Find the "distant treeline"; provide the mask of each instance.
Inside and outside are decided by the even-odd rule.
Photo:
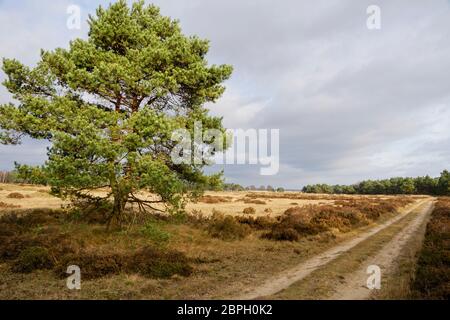
[[[450,174],[448,170],[444,170],[439,177],[434,178],[429,176],[412,178],[406,178],[398,177],[389,179],[377,180],[367,180],[351,185],[333,185],[323,184],[307,185],[301,190],[306,193],[346,194],[384,194],[388,195],[399,194],[414,194],[437,195],[450,195]]]
[[[335,185],[321,184],[307,185],[301,190],[306,193],[345,194],[384,194],[388,195],[403,194],[450,195],[450,171],[444,170],[439,177],[432,177],[428,176],[412,178],[408,177],[398,177],[380,180],[365,180],[355,184],[349,185]],[[41,168],[24,165],[16,165],[16,170],[12,171],[0,171],[0,183],[16,183],[39,184],[45,185],[48,184]],[[239,191],[250,190],[271,191],[282,192],[286,190],[282,187],[274,187],[270,185],[257,187],[253,185],[245,187],[239,184],[233,183],[223,183],[209,189],[217,191]]]

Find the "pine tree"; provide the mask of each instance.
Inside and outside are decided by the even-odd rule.
[[[223,82],[230,77],[233,67],[226,65],[208,65],[206,55],[209,49],[209,41],[183,35],[178,22],[161,15],[157,7],[138,2],[129,7],[125,1],[121,0],[105,8],[99,7],[95,16],[90,16],[88,38],[71,41],[68,49],[57,48],[53,51],[42,51],[40,60],[33,69],[14,59],[3,59],[3,69],[7,77],[4,84],[19,105],[12,104],[0,105],[0,140],[6,144],[18,144],[22,136],[49,140],[52,144],[43,170],[54,194],[65,197],[99,200],[91,191],[107,187],[110,192],[104,199],[113,204],[109,220],[120,219],[127,203],[137,203],[141,209],[150,208],[156,209],[155,203],[162,202],[170,209],[180,209],[185,198],[199,193],[210,180],[202,171],[204,164],[174,164],[170,156],[175,144],[171,137],[175,129],[183,128],[193,132],[195,121],[201,121],[203,130],[212,129],[224,130],[220,118],[209,116],[204,104],[216,101],[224,91]],[[157,199],[147,200],[138,197],[137,192],[143,189],[157,195]]]

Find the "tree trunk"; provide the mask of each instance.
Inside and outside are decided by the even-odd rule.
[[[125,194],[118,186],[117,190],[113,191],[114,202],[113,203],[113,209],[107,223],[107,229],[109,230],[112,222],[116,221],[119,225],[122,223],[124,210],[127,203],[128,198],[128,194]]]

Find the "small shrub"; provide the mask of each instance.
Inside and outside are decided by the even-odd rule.
[[[308,218],[306,218],[302,215],[296,214],[287,215],[283,216],[278,224],[274,226],[274,231],[277,232],[284,229],[288,229],[292,228],[301,236],[310,235],[314,235],[327,230],[327,228],[323,226],[314,224],[310,222]]]
[[[298,241],[299,239],[299,235],[297,231],[295,229],[291,228],[276,228],[270,232],[263,234],[263,238],[280,241]]]
[[[163,251],[150,247],[145,247],[129,258],[126,263],[126,267],[127,271],[131,271],[153,278],[168,278],[176,274],[183,276],[188,276],[193,272],[193,268],[189,264],[189,259],[182,253],[175,251]]]
[[[343,232],[347,232],[354,227],[364,225],[368,223],[364,215],[355,209],[346,207],[337,209],[331,206],[324,206],[312,219],[312,223],[325,229],[334,228],[338,229]]]
[[[22,199],[26,197],[22,194],[18,192],[12,192],[14,193],[10,193],[7,197],[7,198],[16,199]]]
[[[29,247],[23,250],[18,257],[13,263],[11,269],[12,272],[21,273],[29,273],[35,270],[44,269],[50,269],[53,265],[48,250],[45,248],[32,246],[34,247]]]
[[[290,208],[280,217],[278,222],[273,225],[271,231],[262,235],[263,238],[282,241],[286,240],[289,241],[295,241],[304,236],[311,235],[315,235],[321,232],[328,230],[328,228],[317,224],[311,223],[311,217],[314,213],[315,207],[311,206],[309,207],[296,207]]]
[[[18,208],[22,207],[20,205],[16,205],[5,203],[0,201],[0,208],[9,208],[7,209],[12,208],[10,209],[14,208]]]
[[[8,234],[3,233],[0,239],[0,261],[2,262],[14,259],[16,259],[26,248],[40,245],[39,241],[37,241],[29,236],[21,235],[16,234],[16,232],[11,232],[11,230]]]
[[[256,212],[256,210],[252,207],[246,207],[248,208],[244,208],[243,211],[244,214],[255,214]]]
[[[262,236],[263,237],[276,240],[295,239],[295,236],[291,229],[295,230],[299,237],[324,233],[321,239],[325,241],[332,239],[335,235],[332,233],[324,234],[335,228],[341,232],[347,232],[357,227],[363,226],[377,219],[383,214],[390,212],[395,212],[396,209],[410,203],[411,199],[391,199],[387,200],[373,199],[366,199],[343,198],[334,201],[334,205],[319,205],[299,206],[288,208],[279,219],[278,223],[274,224],[271,231]]]
[[[307,223],[310,222],[311,218],[315,215],[317,210],[317,206],[314,206],[311,205],[302,207],[297,206],[293,207],[287,209],[283,214],[282,219],[291,216],[295,216],[296,221],[300,221],[300,219],[303,223]]]
[[[167,232],[163,230],[153,221],[148,221],[141,230],[143,234],[144,235],[155,243],[155,244],[162,245],[166,244],[169,240],[171,235]]]
[[[250,229],[247,225],[241,224],[232,216],[225,216],[221,214],[216,213],[211,219],[207,227],[207,231],[210,236],[221,239],[227,241],[242,239],[246,237],[250,233]]]
[[[245,216],[239,216],[235,218],[239,223],[247,225],[254,229],[259,230],[269,229],[276,223],[275,219],[268,216],[261,216],[254,218],[255,217]]]
[[[67,267],[71,265],[75,265],[79,266],[82,272],[82,278],[88,280],[102,277],[113,274],[118,274],[122,271],[123,259],[122,255],[112,254],[102,254],[82,252],[77,254],[69,254],[65,255],[59,260],[57,265],[54,270],[55,273],[62,278],[67,277]]]
[[[82,271],[83,278],[88,279],[95,279],[110,275],[125,273],[135,273],[152,278],[167,278],[176,274],[184,276],[189,276],[193,270],[189,263],[189,259],[182,253],[175,251],[168,251],[150,247],[146,247],[134,253],[112,253],[106,254],[90,252],[81,252],[77,254],[66,255],[59,261],[54,271],[58,275],[63,278],[67,276],[66,270],[69,265],[78,265]]]
[[[205,216],[201,210],[199,210],[193,209],[191,213],[186,215],[186,219],[185,222],[195,227],[198,227],[203,226],[208,223],[209,219],[207,216]]]

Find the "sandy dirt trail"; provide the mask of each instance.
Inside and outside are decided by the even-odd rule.
[[[398,257],[402,249],[412,237],[416,235],[420,227],[425,221],[432,210],[433,206],[433,202],[428,202],[423,208],[421,212],[415,216],[413,221],[412,221],[396,235],[374,256],[367,259],[363,264],[361,268],[352,273],[350,277],[346,277],[345,283],[335,288],[336,293],[329,299],[336,300],[361,300],[370,298],[373,291],[367,288],[367,280],[368,276],[367,271],[367,266],[374,265],[380,267],[382,277],[390,273],[395,265],[396,256]]]
[[[427,211],[432,203],[430,199],[425,199],[423,200],[419,200],[414,204],[408,207],[393,218],[367,231],[362,233],[355,237],[321,253],[311,258],[291,269],[286,271],[281,274],[266,281],[260,286],[244,291],[242,295],[231,298],[242,300],[254,299],[275,294],[296,282],[303,279],[314,271],[340,256],[343,253],[349,250],[378,232],[390,226],[421,206],[424,206]],[[347,282],[348,286],[356,283],[360,280],[355,278],[355,282]],[[367,279],[367,275],[365,274],[365,279]]]

